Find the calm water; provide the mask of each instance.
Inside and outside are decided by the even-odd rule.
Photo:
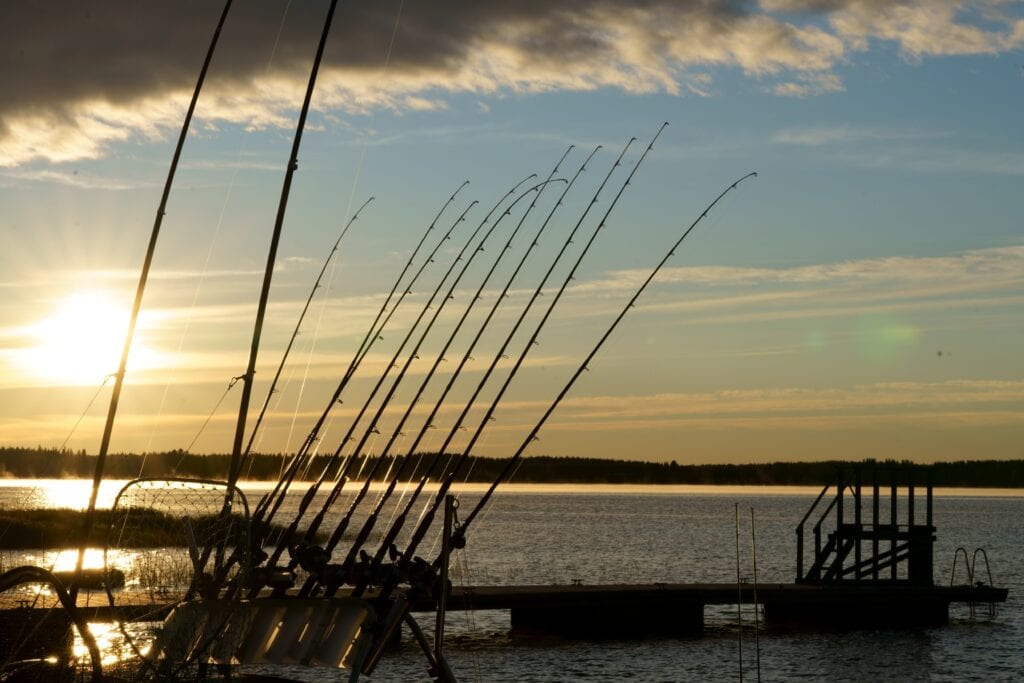
[[[818,491],[807,489],[660,487],[578,487],[522,487],[502,493],[470,537],[469,547],[454,561],[453,580],[463,584],[535,584],[735,581],[734,503],[741,510],[741,575],[752,577],[749,508],[755,509],[759,581],[790,582],[794,577],[795,527]],[[974,621],[965,608],[953,607],[951,626],[935,629],[816,634],[762,632],[759,645],[763,681],[807,680],[994,681],[1024,680],[1024,497],[1008,493],[979,495],[952,491],[935,496],[935,521],[938,531],[935,564],[935,582],[947,584],[955,547],[987,549],[996,585],[1010,587],[1010,598],[993,621],[980,609]],[[734,609],[706,608],[706,633],[699,637],[587,642],[511,638],[507,612],[454,613],[449,617],[447,654],[460,681],[659,681],[738,680],[740,667]],[[429,681],[419,649],[407,637],[399,651],[386,657],[369,681]],[[24,481],[0,486],[0,505],[53,504],[75,505],[75,483],[66,483],[58,495],[51,486],[26,486]],[[746,680],[756,680],[753,633],[746,631],[743,643],[743,669]],[[337,680],[337,673],[298,669],[275,672],[308,681]],[[471,490],[462,493],[466,509],[479,492]],[[52,563],[56,559],[49,554],[35,559]],[[743,619],[750,624],[754,613],[748,609]],[[27,558],[6,557],[5,563]]]

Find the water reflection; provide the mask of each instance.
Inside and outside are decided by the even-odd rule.
[[[109,670],[119,664],[134,662],[148,654],[154,639],[154,625],[150,623],[133,623],[89,622],[89,629],[95,640],[101,656],[101,663],[105,670]],[[84,665],[89,661],[89,652],[80,634],[76,633],[73,648],[73,656]]]
[[[87,508],[92,485],[90,480],[71,479],[67,480],[51,479],[28,480],[8,479],[0,479],[0,508],[17,509],[44,508],[83,510]],[[108,508],[112,506],[114,498],[126,482],[125,480],[108,480],[101,483],[97,499],[97,507]]]

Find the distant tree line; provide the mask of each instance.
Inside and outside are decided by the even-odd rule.
[[[837,467],[852,464],[846,461],[782,462],[737,465],[721,464],[688,465],[592,458],[535,456],[524,459],[513,480],[520,483],[590,483],[740,485],[822,485],[835,482]],[[114,479],[172,476],[223,479],[226,475],[230,458],[227,454],[203,455],[174,450],[142,454],[109,454],[105,470],[106,477]],[[47,448],[0,447],[0,476],[11,478],[92,478],[96,457],[85,452]],[[934,486],[983,487],[1024,487],[1024,459],[937,462],[931,467]],[[288,456],[280,454],[254,454],[243,471],[244,479],[272,481],[278,478]],[[499,458],[473,457],[468,477],[460,473],[458,481],[491,482],[498,476],[507,461]],[[307,479],[315,477],[327,466],[330,457],[320,455],[305,471]],[[350,469],[353,474],[374,470],[375,457],[359,457]],[[414,478],[418,478],[435,459],[435,453],[418,454]],[[880,467],[911,465],[909,461],[867,461]],[[381,465],[374,479],[381,479],[390,468]],[[338,473],[335,465],[327,471],[330,478]],[[444,474],[434,472],[432,478],[437,479]]]

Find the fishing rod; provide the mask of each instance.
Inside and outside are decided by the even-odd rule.
[[[750,172],[735,181],[721,192],[702,212],[677,239],[623,308],[527,436],[525,440],[453,535],[456,543],[464,543],[466,530],[487,503],[497,487],[510,473],[530,443],[536,438],[537,434],[583,372],[587,370],[589,364],[625,316],[669,259],[675,255],[675,251],[692,231],[724,197],[746,179],[757,176],[757,172]]]
[[[450,237],[450,233],[461,220],[460,216],[460,221],[456,222],[449,231],[447,235],[442,239],[424,262],[405,289],[401,297],[378,330],[382,330],[405,296],[411,293],[411,287],[429,263],[433,263],[433,257],[441,247]],[[333,456],[329,459],[320,476],[307,492],[300,504],[300,509],[304,515],[305,510],[311,502],[313,496],[326,479],[328,472],[337,461],[341,451],[340,446]],[[314,521],[314,525],[318,528],[323,517],[334,503],[344,484],[342,478],[348,473],[348,463],[345,468],[339,471],[335,485]],[[531,174],[521,180],[503,195],[488,212],[481,223],[480,227],[486,224],[495,211],[526,182],[536,177],[536,174]],[[347,376],[342,381],[328,405],[327,411],[337,402],[343,387],[347,380]],[[282,493],[271,512],[271,518],[276,511],[284,494]],[[257,510],[257,515],[253,515],[255,520],[262,517],[263,510]],[[326,417],[326,412],[321,417],[321,423]],[[373,341],[380,338],[378,334],[373,337]],[[468,182],[467,180],[459,189],[461,190]],[[353,371],[350,364],[350,376]],[[278,486],[282,483],[279,479]]]
[[[299,511],[284,535],[290,538],[298,524],[300,519],[327,478],[329,471],[339,459],[343,448],[351,436],[356,424],[364,412],[361,412],[353,423],[348,432],[324,467],[316,481],[306,490],[299,504]],[[271,504],[267,505],[254,516],[254,525],[258,532],[269,530],[271,521],[276,514],[284,500],[288,487],[293,479],[298,468],[296,467],[289,474],[281,490]],[[451,239],[451,234],[459,224],[463,222],[467,213],[477,203],[474,199],[465,209],[438,242],[414,275],[413,281],[432,263],[437,253],[446,242]],[[438,284],[432,299],[440,289],[454,267],[454,263]],[[393,361],[386,369],[378,383],[377,388],[383,383],[384,378],[394,365]],[[407,334],[399,349],[403,348],[411,336],[416,324]],[[403,297],[411,291],[407,285]],[[328,410],[337,401],[336,397],[329,405]],[[282,482],[279,478],[278,486],[274,489],[281,487]],[[462,251],[468,248],[469,242],[468,240]],[[340,483],[345,474],[339,474]],[[417,324],[423,314],[422,312],[417,320]],[[400,300],[392,311],[396,310]]]
[[[432,220],[407,261],[386,298],[368,329],[330,399],[288,467],[279,478],[272,490],[261,498],[254,510],[253,519],[257,521],[262,518],[267,506],[279,495],[284,496],[294,477],[305,461],[309,449],[319,438],[319,433],[335,405],[339,403],[343,391],[374,343],[382,338],[381,333],[412,288],[419,276],[430,262],[432,257],[444,242],[440,243],[404,287],[402,293],[379,327],[377,326],[420,250],[435,227],[437,222],[459,193],[470,182],[466,180],[450,196]],[[284,493],[280,492],[283,485]]]
[[[298,154],[319,70],[338,1],[331,0],[324,22],[297,122],[274,225],[253,330],[247,367],[242,376],[243,384],[228,474],[224,510],[230,512],[231,494],[240,475],[242,459],[242,445],[246,430],[246,422],[254,381],[255,369],[277,252],[294,174],[298,167]]]
[[[417,327],[476,235],[474,231],[442,277],[422,310],[412,325],[357,415],[329,461],[322,470],[320,476],[307,490],[300,502],[299,509],[288,528],[280,538],[268,563],[268,569],[273,567],[283,551],[283,546],[293,535],[303,515],[321,486],[325,482],[332,465],[336,462],[347,442],[351,440],[354,431],[392,368],[397,367],[396,361],[411,338]],[[467,213],[478,202],[474,200],[463,212],[440,241],[423,266],[431,263],[435,254],[450,237],[455,228],[464,220]],[[272,509],[264,523],[268,525],[279,505]],[[339,473],[339,482],[343,481],[346,473]],[[280,496],[279,501],[284,497]]]
[[[425,486],[441,461],[445,451],[455,437],[480,393],[500,362],[531,308],[541,295],[557,265],[573,241],[615,170],[620,165],[636,138],[630,138],[605,175],[586,208],[575,223],[534,293],[520,312],[517,320],[464,407],[462,412],[441,446],[430,467],[422,476],[417,486],[406,505],[392,522],[374,557],[360,582],[355,584],[353,595],[361,595],[369,582],[378,572],[383,564],[385,555],[393,545]],[[537,330],[543,327],[547,317],[546,315]],[[594,150],[591,157],[598,152]]]
[[[267,411],[271,400],[294,343],[300,331],[302,324],[317,291],[321,287],[321,283],[329,265],[339,248],[340,243],[352,225],[358,218],[363,209],[375,199],[372,195],[363,203],[345,224],[323,264],[302,309],[267,392],[266,398],[258,415],[243,453],[243,468],[245,459],[249,458],[254,441]]]
[[[538,285],[482,377],[473,393],[466,403],[429,468],[423,473],[417,486],[399,515],[392,522],[373,559],[370,567],[366,573],[366,577],[372,577],[383,563],[384,555],[396,540],[423,489],[441,462],[445,451],[460,429],[463,422],[501,359],[505,358],[505,352],[534,304],[542,293],[545,285],[573,241],[590,211],[597,202],[601,193],[633,142],[635,138],[628,141],[605,176],[586,207],[575,224]],[[365,580],[356,585],[355,594],[360,594],[366,585]],[[588,158],[584,165],[597,153],[599,146]],[[431,418],[435,416],[439,406],[436,406]],[[582,166],[577,175],[584,170]],[[431,424],[428,419],[427,428]]]
[[[422,474],[419,482],[400,513],[395,517],[381,542],[363,581],[356,584],[356,592],[361,593],[367,581],[382,564],[385,553],[395,541],[419,496],[442,460],[445,451],[458,432],[467,415],[501,359],[505,358],[505,352],[563,256],[570,246],[592,207],[596,204],[601,193],[632,143],[632,138],[627,143],[602,181],[585,209],[575,224],[507,336],[460,414],[428,469]],[[431,426],[443,400],[443,395],[424,425],[410,451],[414,452],[420,441]],[[572,185],[600,149],[599,144],[583,163],[559,200],[559,205]],[[537,246],[540,235],[543,230],[543,225],[530,246]],[[512,284],[513,274],[499,302]],[[455,378],[446,387],[445,394],[450,390]],[[464,364],[470,355],[467,351]],[[554,208],[548,219],[554,214]],[[497,309],[497,302],[492,312]]]
[[[377,466],[386,458],[398,437],[405,434],[402,430],[442,362],[446,360],[446,355],[477,302],[481,299],[485,289],[504,256],[511,249],[512,244],[547,185],[556,181],[552,178],[574,147],[570,146],[558,161],[522,216],[488,271],[436,358],[432,366],[425,376],[377,460]],[[394,490],[409,464],[413,462],[415,449],[411,448],[404,457],[393,477],[389,477],[388,485],[377,501],[356,537],[342,566],[344,570],[352,564],[355,554],[367,539],[386,501]],[[564,196],[564,192],[521,259],[511,278],[497,298],[493,307],[479,327],[473,340],[453,374],[443,395],[438,399],[442,402],[493,317],[494,313],[529,254],[536,245],[536,241]],[[359,500],[367,494],[374,471],[370,472],[356,501],[338,524],[330,543],[323,549],[322,554],[330,555],[341,536],[347,528]],[[510,213],[516,203],[512,204],[502,217]],[[440,312],[435,313],[435,320]],[[378,410],[378,417],[383,413]],[[317,555],[322,556],[318,550]]]
[[[345,577],[355,563],[357,554],[373,529],[386,501],[394,492],[398,481],[408,464],[414,460],[414,456],[422,440],[433,425],[433,421],[468,361],[472,359],[472,355],[484,332],[504,300],[518,275],[534,249],[539,246],[539,241],[557,210],[574,184],[601,147],[597,146],[584,161],[563,190],[561,195],[538,229],[516,267],[506,282],[476,334],[442,392],[406,454],[402,466],[381,497],[372,513],[368,516],[341,566],[340,574]],[[381,545],[388,546],[390,542],[386,537]],[[429,477],[432,472],[428,471],[424,476]],[[566,241],[571,241],[572,234]]]
[[[339,459],[342,449],[347,441],[351,439],[351,435],[358,421],[363,413],[360,413],[360,417],[352,425],[348,433],[334,454],[328,461],[319,477],[309,489],[308,488],[299,505],[299,509],[293,522],[293,526],[297,527],[300,520],[312,502],[313,498],[326,479],[329,471]],[[318,528],[328,510],[333,506],[341,492],[345,484],[348,473],[355,461],[350,457],[338,472],[335,483],[328,496],[307,532],[307,536],[312,536]],[[474,234],[488,222],[493,214],[509,196],[513,195],[521,186],[537,175],[531,174],[515,185],[499,199],[486,215]],[[451,229],[448,235],[441,241],[416,274],[413,279],[414,282],[423,271],[427,264],[433,262],[433,257],[450,235]],[[268,519],[268,524],[283,501],[284,494],[281,494],[276,501]],[[380,329],[384,326],[397,309],[397,303]],[[408,286],[403,294],[403,297],[411,292]],[[260,549],[257,554],[263,553]],[[358,452],[354,454],[358,457]],[[260,516],[263,511],[259,511]],[[292,532],[288,532],[290,537]],[[256,517],[257,521],[260,517]]]
[[[455,465],[444,479],[432,503],[422,515],[405,551],[397,562],[397,566],[401,568],[408,567],[419,544],[425,536],[432,522],[441,501],[453,485],[459,471],[468,460],[475,446],[530,350],[537,342],[537,337],[558,303],[592,245],[606,224],[611,213],[654,144],[666,126],[667,122],[661,126],[636,162],[585,245],[552,301],[483,417]],[[394,573],[386,582],[382,589],[381,595],[386,596],[397,584],[399,573]]]
[[[233,0],[226,0],[206,53],[174,151],[152,228],[139,279],[117,371],[114,378],[114,382],[100,446],[97,457],[91,491],[86,511],[81,545],[76,562],[74,577],[68,591],[72,601],[76,599],[87,545],[91,537],[95,519],[98,493],[103,477],[113,429],[142,301],[173,182],[197,103],[214,53]]]
[[[516,198],[487,231],[465,261],[461,269],[453,279],[448,289],[421,334],[405,363],[394,380],[353,452],[353,456],[359,456],[371,435],[379,433],[378,423],[414,360],[419,359],[418,352],[448,302],[454,299],[454,292],[477,255],[484,252],[484,245],[506,216],[510,214],[515,205],[531,194],[544,188],[551,180],[547,180],[532,187]],[[384,461],[383,453],[373,463],[365,477],[364,485],[357,494],[348,511],[336,528],[324,550],[328,555],[340,539],[350,519],[366,495],[377,471]],[[397,367],[397,361],[404,347],[404,343],[396,352],[390,364],[354,421],[345,439],[350,438],[378,391],[391,367]],[[413,325],[407,341],[433,303],[443,284],[459,262],[463,260],[464,250],[470,246],[468,242],[433,295]],[[290,535],[283,535],[268,565],[273,565],[290,542]],[[484,225],[480,225],[470,238],[470,244]],[[498,262],[509,248],[508,244],[497,256]],[[311,527],[306,533],[315,535],[317,528]],[[344,474],[338,481],[344,486]]]

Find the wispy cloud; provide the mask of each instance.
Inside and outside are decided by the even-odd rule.
[[[772,138],[774,143],[813,146],[853,143],[869,141],[889,141],[930,140],[947,138],[952,134],[947,131],[925,131],[914,129],[894,128],[860,127],[847,125],[814,126],[799,128],[788,128],[777,131]]]
[[[38,182],[94,190],[121,191],[151,187],[155,186],[153,182],[135,179],[105,177],[82,173],[78,171],[61,171],[50,169],[8,169],[0,173],[0,177],[25,183],[33,183]]]
[[[1024,416],[1013,409],[1024,397],[1024,381],[951,380],[940,382],[907,382],[870,384],[841,388],[782,387],[771,389],[743,388],[701,393],[572,396],[565,400],[545,431],[564,431],[633,432],[645,429],[673,429],[813,430],[908,424],[981,426],[1024,423]],[[543,401],[521,401],[502,404],[503,424],[494,429],[513,432],[529,428],[532,424],[530,417],[547,407]]]
[[[991,174],[1017,176],[1024,175],[1024,153],[1011,150],[994,150],[990,151],[973,149],[939,148],[888,147],[869,151],[845,151],[834,154],[834,158],[844,163],[867,168],[894,168],[913,172]]]
[[[980,280],[1001,287],[1013,282],[1019,283],[1024,277],[1024,246],[1016,245],[966,251],[959,254],[935,257],[886,257],[776,268],[751,268],[714,266],[665,268],[658,276],[658,282],[704,285],[805,284],[850,282],[856,281],[865,283],[943,281],[959,286],[965,281],[976,282]],[[603,278],[579,284],[574,289],[579,292],[632,289],[641,283],[649,271],[637,269],[613,271]]]

